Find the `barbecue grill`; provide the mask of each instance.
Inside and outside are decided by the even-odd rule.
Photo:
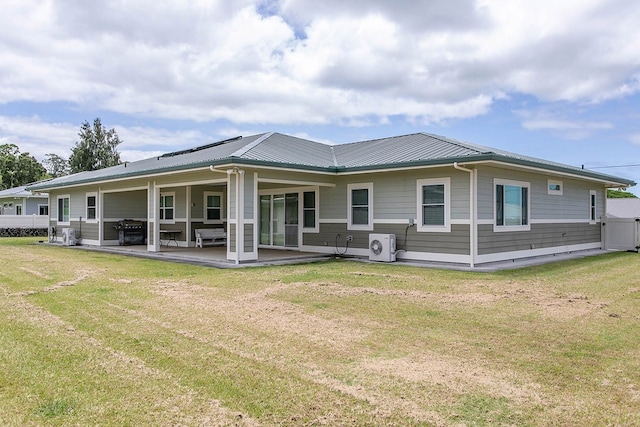
[[[117,222],[113,229],[118,230],[119,238],[119,246],[128,245],[145,245],[146,227],[146,222],[129,219],[124,219]]]

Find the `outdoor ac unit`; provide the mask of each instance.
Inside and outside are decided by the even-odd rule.
[[[369,234],[369,260],[373,261],[392,262],[396,261],[396,238],[395,234]]]
[[[75,229],[71,228],[63,228],[62,233],[62,238],[64,247],[65,246],[75,246],[76,244]]]

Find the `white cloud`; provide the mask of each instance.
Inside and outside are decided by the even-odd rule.
[[[235,125],[262,124],[342,124],[357,126],[368,121],[383,122],[390,116],[405,116],[413,122],[435,123],[485,114],[503,94],[524,94],[548,101],[599,102],[640,92],[640,3],[630,0],[531,0],[518,2],[457,0],[390,2],[386,0],[282,0],[278,2],[248,1],[147,1],[94,3],[82,1],[46,2],[27,0],[4,3],[0,25],[0,50],[4,56],[0,68],[0,103],[66,101],[82,109],[105,110],[145,117],[202,121],[228,120]]]
[[[539,111],[533,111],[521,110],[513,112],[522,119],[521,124],[524,129],[535,131],[548,131],[564,139],[575,140],[584,140],[592,136],[601,131],[606,131],[614,128],[614,124],[607,121],[599,121],[581,120],[575,117],[569,118],[564,116],[563,112],[548,109],[544,109]]]

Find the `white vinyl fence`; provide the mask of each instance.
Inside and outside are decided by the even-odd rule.
[[[49,219],[48,215],[0,215],[0,229],[15,228],[48,228],[49,223]]]
[[[624,250],[638,251],[640,248],[640,218],[623,218],[603,217],[602,221],[604,244],[605,249]]]

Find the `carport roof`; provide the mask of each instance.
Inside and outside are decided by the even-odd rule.
[[[627,186],[636,185],[632,181],[571,166],[459,141],[453,139],[426,133],[421,133],[336,145],[321,143],[278,133],[265,133],[244,137],[237,137],[185,150],[165,154],[161,156],[123,164],[108,168],[65,176],[30,186],[29,190],[45,190],[95,182],[101,182],[130,177],[144,176],[175,171],[185,171],[204,167],[237,164],[264,166],[274,166],[292,169],[337,173],[353,171],[366,171],[417,166],[494,161],[576,175],[602,181],[610,185]]]

